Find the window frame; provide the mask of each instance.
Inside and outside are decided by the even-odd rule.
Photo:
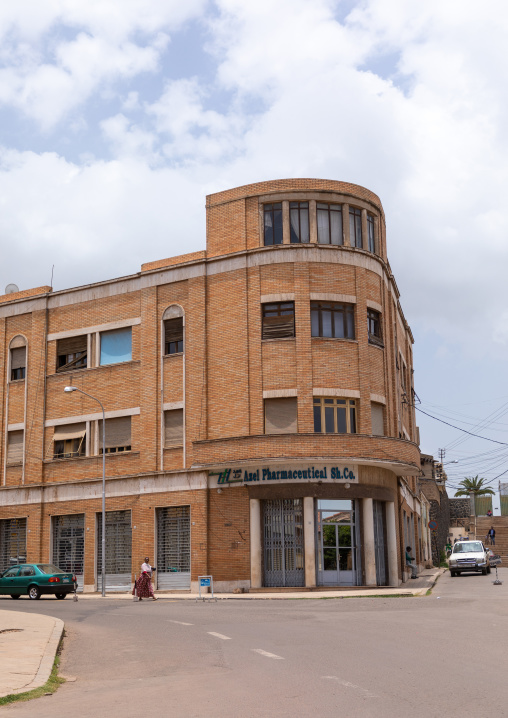
[[[320,396],[313,396],[313,403],[314,425],[314,433],[327,434],[356,434],[358,426],[358,417],[357,413],[358,403],[356,398]],[[326,408],[333,408],[333,415],[334,431],[326,431],[327,419],[325,411]],[[339,420],[338,409],[345,409],[345,419],[346,431],[339,431]],[[319,423],[321,428],[317,430],[317,414],[316,410],[319,406]],[[353,430],[350,429],[353,424]]]
[[[363,248],[362,216],[362,210],[354,207],[349,206],[349,213],[350,239],[350,245],[355,248]]]
[[[18,346],[10,347],[9,350],[10,382],[26,380],[27,354],[27,346],[26,344],[22,346]],[[21,349],[25,350],[24,351],[24,366],[14,368],[12,367],[13,361],[13,352]]]
[[[181,317],[174,317],[163,320],[164,342],[164,356],[169,356],[176,355],[184,353],[184,329],[183,316]],[[180,320],[181,324],[181,338],[174,341],[166,342],[166,324],[169,322],[175,322]],[[174,351],[171,350],[172,346],[174,347]]]
[[[317,338],[351,340],[356,340],[355,313],[355,304],[340,302],[330,302],[319,300],[312,300],[310,304],[311,318],[311,338]],[[330,311],[332,314],[331,322],[332,336],[328,337],[323,334],[323,311]],[[335,314],[342,315],[343,336],[335,336]],[[318,328],[319,334],[313,334],[313,318],[314,312],[318,312]],[[352,336],[348,336],[349,327],[348,316],[352,316]]]
[[[344,242],[343,233],[343,218],[342,205],[338,204],[321,202],[316,202],[316,220],[317,242],[319,244],[334,246],[342,246]],[[321,241],[320,238],[319,213],[327,213],[328,233],[328,241]],[[332,232],[332,213],[336,213],[340,218],[340,232],[337,243],[333,241]]]
[[[368,243],[368,247],[370,252],[376,254],[375,229],[375,218],[373,214],[367,213],[367,227]]]
[[[86,456],[86,441],[87,437],[86,434],[79,438],[56,440],[53,443],[53,460],[81,458]],[[62,451],[57,451],[57,445],[64,444]],[[66,450],[66,445],[71,444],[72,442],[72,450],[70,451]],[[77,449],[75,448],[77,443]]]
[[[290,201],[289,206],[290,244],[306,244],[310,243],[310,203],[307,201]],[[306,231],[307,239],[302,239],[302,214],[306,214]],[[293,217],[294,215],[297,221],[298,230],[297,234],[294,230]],[[294,235],[296,238],[292,239]]]
[[[384,347],[382,325],[382,314],[377,310],[367,307],[368,340],[369,344],[381,347]],[[374,331],[370,331],[372,326]],[[375,330],[377,325],[377,334]]]
[[[261,322],[262,326],[261,337],[262,340],[277,339],[293,339],[296,335],[295,308],[295,303],[293,299],[288,301],[276,302],[269,302],[261,304]],[[265,336],[265,330],[269,324],[265,323],[265,319],[272,317],[281,317],[283,316],[293,316],[293,331],[292,335],[287,336]],[[277,311],[276,314],[267,315],[266,312],[274,312]],[[292,312],[287,311],[289,308],[291,304]]]
[[[274,246],[283,244],[283,207],[282,202],[267,203],[263,205],[263,246]],[[267,217],[269,216],[271,220],[270,228],[272,233],[272,241],[267,242],[267,229],[270,225],[267,225]],[[277,214],[277,224],[276,221],[276,212],[281,214]],[[279,231],[280,229],[280,240],[279,242]]]

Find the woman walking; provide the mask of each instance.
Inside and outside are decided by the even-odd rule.
[[[144,562],[141,567],[141,573],[136,582],[133,591],[134,596],[136,592],[140,601],[144,598],[152,598],[152,600],[157,600],[154,594],[153,586],[151,581],[152,573],[156,569],[151,567],[149,563],[149,557],[146,557]]]

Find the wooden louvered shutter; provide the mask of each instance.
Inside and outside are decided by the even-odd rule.
[[[57,426],[55,425],[53,441],[63,441],[72,439],[83,438],[86,433],[86,423],[82,422],[77,423]]]
[[[26,367],[26,346],[17,348],[11,349],[11,370],[19,369]]]
[[[295,335],[294,326],[294,316],[292,313],[287,315],[263,317],[262,334],[262,339],[281,338],[292,337]]]
[[[377,435],[380,436],[384,435],[384,409],[382,404],[376,403],[371,403],[371,422],[372,426],[371,430],[373,435]]]
[[[265,399],[264,403],[265,411],[265,434],[274,434],[297,433],[297,397],[290,398],[283,398]]]
[[[23,446],[24,430],[19,430],[17,431],[8,431],[8,438],[7,464],[12,464],[21,463],[23,459]]]
[[[79,336],[71,337],[58,340],[57,345],[57,356],[73,354],[80,352],[87,352],[87,335],[81,335]]]
[[[131,445],[131,416],[106,419],[106,448],[126,447]],[[99,423],[99,447],[103,449],[102,438],[102,420]]]
[[[165,437],[165,447],[180,445],[183,443],[183,409],[177,409],[173,410],[164,411]]]
[[[164,322],[165,330],[165,343],[183,341],[183,320],[182,316],[177,318],[169,319]]]

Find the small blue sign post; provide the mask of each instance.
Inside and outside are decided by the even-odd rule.
[[[211,599],[217,600],[214,596],[213,589],[213,576],[209,575],[210,576],[198,576],[199,596],[196,600],[201,599],[205,602],[205,595],[201,596],[201,588],[207,588],[211,589]]]

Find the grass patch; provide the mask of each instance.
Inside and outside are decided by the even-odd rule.
[[[48,693],[53,694],[61,684],[65,682],[65,679],[58,676],[58,672],[60,661],[59,655],[57,653],[53,666],[51,674],[47,682],[42,686],[36,689],[27,692],[16,694],[9,694],[3,697],[0,697],[0,706],[18,702],[24,702],[41,697]]]

